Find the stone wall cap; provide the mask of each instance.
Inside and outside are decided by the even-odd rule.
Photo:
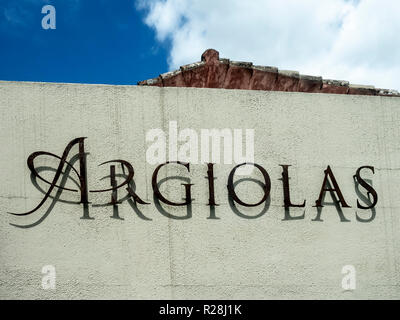
[[[371,89],[369,90],[373,89],[371,90],[375,89],[375,87],[370,85],[364,85],[354,84],[350,84],[349,87],[353,89]]]
[[[307,80],[320,82],[322,81],[322,77],[318,76],[305,75],[301,74],[300,75],[300,80]]]
[[[232,61],[226,58],[220,58],[218,50],[212,49],[207,49],[201,56],[201,61],[181,66],[179,70],[163,73],[159,77],[138,82],[138,85],[146,85],[195,87],[216,88],[214,87],[234,89],[290,91],[301,92],[350,94],[361,95],[370,95],[393,96],[400,97],[400,93],[395,90],[385,89],[379,89],[369,85],[350,84],[348,81],[342,80],[323,79],[319,76],[305,75],[301,74],[297,71],[287,70],[280,70],[276,67],[255,65],[251,62],[237,61]],[[248,75],[242,74],[235,75],[234,81],[230,81],[231,73],[227,73],[230,67],[246,69],[252,71],[256,70],[268,73],[273,73],[278,74],[278,77],[265,77],[265,80],[260,80],[259,73],[251,72],[250,77],[256,77],[253,81],[249,81]],[[174,77],[181,76],[180,73],[204,67],[197,77],[186,77],[177,81],[167,81],[165,84],[162,80]],[[293,83],[293,79],[322,83],[319,89],[313,85],[308,87],[303,85],[297,86]],[[216,73],[214,75],[209,73]]]
[[[180,70],[187,71],[194,69],[200,66],[205,64],[205,62],[203,61],[199,61],[201,62],[197,62],[185,65],[180,67]]]
[[[220,58],[219,61],[224,64],[230,64],[230,59],[224,58]]]
[[[157,76],[157,78],[148,79],[146,84],[149,85],[155,84],[160,82],[160,80]]]
[[[396,96],[400,95],[400,93],[396,90],[388,89],[376,88],[376,90],[377,90],[379,94],[384,95],[392,95]]]
[[[230,61],[230,64],[236,66],[246,68],[251,68],[253,66],[252,62],[235,61]]]
[[[298,78],[300,77],[300,75],[298,71],[286,70],[278,70],[278,73],[285,76],[289,77]]]
[[[344,80],[336,80],[328,79],[324,79],[322,80],[324,84],[326,84],[338,86],[347,86],[345,87],[349,86],[349,82]]]
[[[278,68],[269,66],[264,66],[254,65],[253,68],[254,69],[267,72],[278,73]]]
[[[174,71],[168,72],[161,74],[160,75],[161,78],[164,79],[170,78],[177,75],[177,74],[181,73],[181,70],[176,70]]]

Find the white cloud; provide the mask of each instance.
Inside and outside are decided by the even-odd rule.
[[[171,43],[168,62],[171,69],[199,60],[201,53],[208,48],[218,49],[220,56],[236,60],[251,61],[255,64],[276,66],[282,69],[296,70],[304,74],[320,75],[325,78],[342,79],[359,84],[371,84],[382,88],[400,89],[400,1],[396,0],[301,0],[287,0],[283,1],[267,0],[152,0],[138,2],[140,9],[145,10],[145,23],[155,29],[158,41],[163,42],[167,41]]]

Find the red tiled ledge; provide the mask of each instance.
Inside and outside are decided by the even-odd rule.
[[[246,62],[230,61],[229,59],[219,58],[219,52],[213,49],[208,49],[201,55],[201,61],[183,66],[178,70],[162,74],[155,78],[138,82],[138,85],[145,86],[174,87],[222,88],[227,89],[236,89],[278,91],[320,93],[364,95],[393,96],[400,97],[399,91],[384,89],[379,89],[372,86],[367,86],[350,84],[346,81],[322,79],[322,77],[318,77],[300,74],[296,71],[280,70],[274,67],[253,65],[251,62]]]

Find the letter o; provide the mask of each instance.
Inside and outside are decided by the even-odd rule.
[[[235,202],[236,202],[243,206],[249,207],[253,207],[257,206],[266,201],[270,193],[271,187],[271,183],[270,178],[266,170],[261,166],[257,164],[253,163],[243,163],[234,167],[230,173],[228,179],[228,184],[227,186],[229,194]],[[233,180],[236,170],[243,165],[252,165],[258,169],[259,169],[262,174],[264,178],[265,182],[263,189],[264,191],[264,195],[262,199],[258,202],[257,203],[251,204],[246,203],[239,199],[234,190]]]

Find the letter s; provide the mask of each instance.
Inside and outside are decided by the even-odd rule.
[[[365,181],[360,175],[360,171],[363,169],[368,169],[372,171],[373,174],[374,172],[374,167],[372,166],[363,166],[359,168],[358,168],[354,177],[359,184],[367,190],[367,195],[371,194],[373,198],[372,202],[369,206],[365,206],[360,203],[358,199],[357,202],[357,207],[360,209],[371,209],[375,207],[377,203],[378,199],[378,197],[377,193],[374,188]]]

